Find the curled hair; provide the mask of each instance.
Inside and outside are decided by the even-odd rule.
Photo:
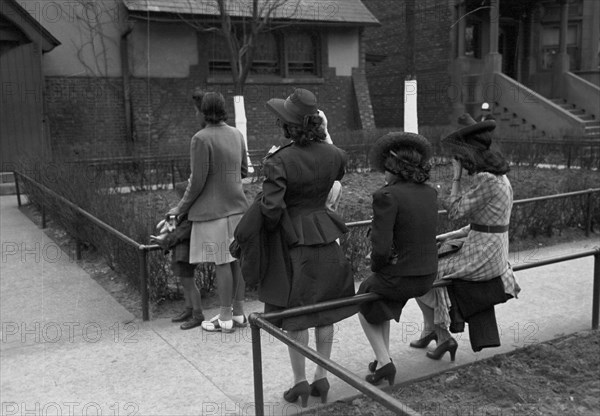
[[[488,149],[483,151],[476,152],[471,155],[461,155],[457,157],[464,169],[471,175],[482,172],[487,172],[496,175],[504,175],[510,171],[510,167],[508,163],[501,153],[497,151]]]
[[[389,152],[391,153],[385,160],[384,165],[385,169],[397,176],[403,181],[416,183],[418,184],[426,182],[430,177],[429,173],[431,169],[431,165],[428,161],[423,162],[423,155],[415,149],[411,147],[403,147]]]
[[[324,120],[318,115],[309,115],[304,117],[304,124],[303,126],[292,124],[284,124],[283,126],[285,137],[291,139],[300,146],[305,146],[312,142],[320,142],[325,141],[326,137],[325,131],[322,125]]]
[[[227,113],[225,107],[225,100],[221,93],[213,92],[208,92],[202,97],[201,107],[201,111],[203,114],[206,122],[212,124],[216,124],[227,120]]]

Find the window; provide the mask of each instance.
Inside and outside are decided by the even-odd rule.
[[[541,40],[542,44],[541,63],[542,70],[551,70],[554,66],[555,57],[559,51],[559,47],[560,27],[552,25],[554,26],[544,26],[542,32]],[[580,65],[580,57],[578,45],[578,25],[569,25],[567,33],[567,52],[569,56],[571,69],[578,69]]]
[[[318,37],[307,32],[299,31],[287,31],[285,32],[270,32],[260,34],[256,42],[257,47],[254,53],[254,59],[250,72],[250,76],[268,75],[286,77],[309,76],[319,76],[318,65]],[[211,35],[203,37],[201,44],[207,45],[207,55],[209,74],[212,76],[216,75],[231,74],[231,65],[229,59],[229,49],[223,36]]]
[[[250,73],[251,74],[264,74],[279,75],[280,71],[280,68],[278,56],[278,43],[275,36],[271,33],[260,33],[256,41],[257,46],[254,53],[254,58]]]
[[[211,35],[206,38],[206,42],[210,45],[209,49],[208,58],[209,73],[212,75],[216,74],[229,73],[231,72],[231,67],[228,50],[229,49],[225,40],[222,36]]]
[[[285,44],[287,64],[287,71],[289,76],[306,75],[316,75],[316,71],[317,59],[315,38],[311,35],[305,32],[298,32],[294,33],[290,33],[285,36]]]
[[[465,27],[465,56],[476,58],[481,58],[481,26],[478,21],[468,20]]]
[[[540,43],[540,66],[542,70],[551,70],[554,66],[554,60],[559,51],[560,22],[562,5],[555,1],[546,1],[540,3],[540,18],[541,22]],[[583,15],[583,0],[569,0],[569,21],[567,35],[567,52],[569,56],[571,69],[576,70],[580,68],[581,62],[581,23]]]

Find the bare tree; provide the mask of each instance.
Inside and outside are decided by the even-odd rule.
[[[300,0],[214,0],[217,4],[211,3],[217,8],[213,11],[218,11],[218,21],[214,24],[200,22],[196,19],[191,20],[181,15],[182,19],[197,30],[207,32],[214,32],[223,37],[227,46],[235,95],[243,95],[244,88],[246,80],[251,70],[257,45],[257,40],[260,34],[272,31],[288,25],[287,23],[275,23],[273,18],[278,15],[287,19],[297,16],[300,9]],[[190,11],[207,6],[208,2],[200,0],[187,0]],[[233,21],[233,17],[240,18]]]

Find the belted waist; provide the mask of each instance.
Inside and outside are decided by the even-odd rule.
[[[489,233],[503,233],[508,231],[509,229],[509,225],[484,225],[472,223],[470,224],[471,230],[480,232]]]

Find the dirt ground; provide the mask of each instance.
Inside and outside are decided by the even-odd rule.
[[[393,386],[387,391],[402,403],[425,416],[592,416],[600,414],[600,331],[589,331],[565,336],[548,342],[528,346],[515,351],[470,364],[428,379],[403,385]],[[305,413],[309,415],[352,416],[375,416],[394,415],[391,411],[366,397],[361,396],[347,403],[337,403],[322,409]]]

